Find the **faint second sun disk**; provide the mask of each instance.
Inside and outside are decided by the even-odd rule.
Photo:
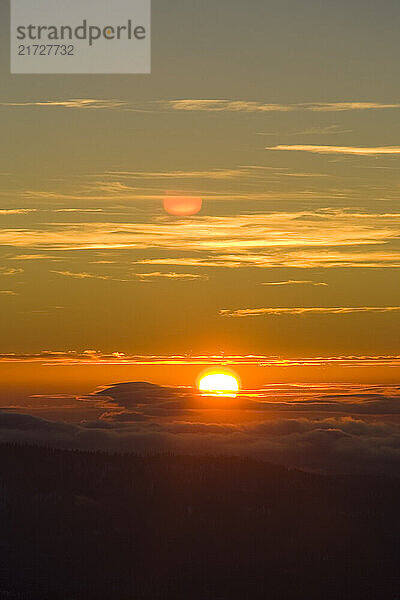
[[[165,211],[170,214],[176,216],[190,216],[199,213],[202,207],[202,199],[198,197],[194,197],[181,195],[168,195],[164,197],[163,202]]]

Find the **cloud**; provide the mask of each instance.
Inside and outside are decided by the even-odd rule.
[[[400,311],[400,306],[386,306],[384,307],[301,307],[279,308],[267,307],[269,308],[244,309],[230,310],[224,309],[219,312],[220,315],[228,317],[250,317],[270,315],[296,315],[319,314],[340,314],[371,313],[379,313],[396,312]]]
[[[93,209],[87,208],[61,208],[57,209],[54,209],[54,212],[59,212],[64,213],[62,212],[69,213],[96,213],[103,212],[103,209],[99,208],[91,208]]]
[[[390,421],[375,420],[397,415],[400,396],[400,385],[368,385],[352,384],[270,385],[258,390],[257,394],[242,392],[239,401],[224,402],[225,419],[221,422],[214,422],[215,398],[201,398],[201,404],[193,390],[168,388],[144,383],[124,383],[105,388],[93,395],[96,401],[101,395],[110,406],[114,404],[115,408],[103,414],[102,419],[122,434],[128,447],[137,441],[142,450],[152,446],[142,445],[145,433],[158,439],[155,447],[174,452],[231,454],[257,457],[291,466],[340,472],[361,472],[370,470],[378,472],[395,472],[400,465],[400,426]],[[231,423],[231,410],[237,414],[238,407],[241,411],[242,421]],[[249,412],[258,413],[260,419],[248,418]],[[268,414],[267,420],[262,414]]]
[[[265,212],[220,216],[200,216],[177,219],[166,216],[158,217],[155,222],[98,222],[48,223],[36,228],[4,228],[0,230],[0,244],[27,250],[54,251],[79,250],[112,250],[116,249],[157,250],[162,256],[133,260],[132,264],[154,265],[211,267],[298,267],[305,268],[325,267],[400,266],[400,251],[394,247],[376,249],[372,246],[393,244],[400,236],[400,214],[394,213],[381,214],[329,209],[292,212]],[[180,256],[174,253],[186,253]]]
[[[319,112],[336,112],[360,110],[395,109],[400,108],[400,104],[396,103],[387,103],[365,102],[358,101],[354,102],[311,103],[289,104],[268,104],[254,101],[217,99],[210,100],[192,99],[185,99],[181,100],[172,100],[165,102],[160,102],[163,106],[174,110],[189,111],[222,112],[238,112],[257,113],[280,112],[306,111]]]
[[[304,285],[321,286],[325,286],[329,285],[325,282],[318,282],[310,280],[286,280],[288,281],[269,282],[265,282],[261,283],[261,285],[266,286],[277,286],[298,285]]]
[[[35,212],[38,210],[36,209],[0,209],[0,215],[11,215],[26,214],[30,213]]]
[[[84,272],[80,272],[60,271],[52,270],[51,272],[62,276],[71,278],[84,280],[87,279],[104,280],[121,281],[125,282],[128,280],[122,279],[117,279],[111,276],[90,273]]]
[[[247,167],[241,167],[226,169],[213,169],[194,171],[175,170],[167,171],[111,171],[104,174],[107,178],[115,178],[145,180],[181,180],[199,179],[222,180],[227,180],[235,178],[252,178],[257,176],[257,171],[264,172],[271,170],[267,167],[262,167],[249,166]],[[108,185],[118,185],[120,189],[123,184],[116,182]]]
[[[370,390],[355,386],[339,386],[335,395],[334,385],[329,389],[316,386],[282,386],[281,390],[266,390],[271,400],[255,403],[260,419],[246,418],[249,408],[242,410],[243,421],[231,422],[228,408],[224,422],[215,422],[213,410],[204,410],[194,419],[194,413],[184,407],[174,411],[180,418],[173,415],[174,391],[142,384],[126,384],[126,392],[122,392],[122,383],[104,391],[103,399],[116,405],[96,420],[79,424],[54,421],[14,412],[0,411],[0,440],[4,442],[37,443],[58,447],[144,453],[209,454],[255,457],[279,464],[305,469],[352,473],[386,473],[397,474],[400,466],[400,425],[396,422],[382,420],[382,416],[396,414],[400,391],[398,387],[370,386]],[[120,402],[136,408],[120,409]],[[99,402],[98,394],[92,398],[92,402]],[[160,415],[155,404],[161,407]],[[357,415],[364,410],[364,416]]]
[[[54,203],[62,201],[71,203],[86,202],[101,202],[126,203],[113,211],[113,205],[109,204],[105,212],[122,215],[132,215],[133,210],[144,212],[143,202],[161,202],[167,194],[178,190],[180,194],[201,197],[204,202],[219,202],[230,201],[241,202],[248,201],[256,202],[270,200],[275,203],[279,200],[314,200],[318,202],[324,200],[359,201],[360,189],[356,187],[339,187],[330,185],[308,186],[299,185],[305,179],[337,180],[339,175],[333,174],[298,171],[291,171],[287,168],[255,165],[222,169],[209,169],[202,171],[149,171],[104,173],[86,176],[83,184],[78,190],[75,186],[69,192],[65,185],[55,184],[55,189],[21,189],[20,194],[23,199],[38,199]],[[381,185],[375,192],[386,195],[390,194],[397,199],[397,190],[395,186]],[[226,182],[231,180],[238,184],[227,189]],[[141,204],[141,208],[126,204],[134,201]],[[369,196],[375,191],[372,187]]]
[[[110,110],[132,108],[130,104],[126,101],[110,99],[67,99],[63,100],[59,99],[53,100],[46,100],[30,102],[1,102],[0,106],[7,107],[29,107],[50,108],[73,109],[106,109]]]
[[[167,187],[172,186],[177,187],[177,183],[187,189],[180,189],[179,195],[199,195],[205,200],[222,200],[227,196],[223,191],[223,184],[227,181],[233,181],[238,184],[242,183],[257,184],[261,187],[266,182],[280,183],[284,178],[331,178],[327,173],[295,172],[283,167],[273,167],[265,165],[241,165],[236,167],[198,170],[138,171],[110,171],[97,175],[89,176],[86,186],[94,194],[102,193],[112,195],[113,198],[161,200],[168,194]],[[253,191],[246,194],[230,190],[229,199],[257,198],[257,192]],[[54,197],[54,192],[33,192],[28,195],[40,193],[41,197]],[[268,197],[272,192],[264,187],[264,198]],[[207,191],[203,189],[199,190],[198,186],[204,186],[204,182],[208,182]],[[291,190],[285,194],[294,194]],[[189,189],[196,184],[196,189]],[[298,193],[302,193],[299,189]]]
[[[258,113],[303,111],[320,112],[339,112],[348,111],[394,109],[400,108],[400,103],[384,103],[364,101],[321,102],[290,104],[275,104],[246,100],[218,99],[179,99],[155,101],[136,103],[127,100],[117,99],[73,98],[65,99],[57,98],[27,102],[19,102],[15,101],[1,102],[0,106],[12,108],[24,108],[28,107],[58,109],[85,109],[110,110],[146,112],[175,111],[231,112],[238,113]]]
[[[307,129],[300,131],[289,134],[291,135],[332,135],[343,134],[353,132],[350,130],[344,129],[338,125],[331,125],[323,127],[311,127]]]
[[[279,145],[275,146],[266,147],[267,150],[290,151],[300,151],[321,154],[339,154],[363,156],[394,155],[400,154],[400,146],[368,147],[335,146],[299,145]]]
[[[99,418],[101,422],[102,421],[108,423],[132,423],[149,422],[150,418],[138,412],[130,411],[112,411],[103,413]]]
[[[24,269],[20,268],[12,268],[0,267],[0,276],[12,276],[23,273],[24,271]]]
[[[147,282],[154,281],[162,279],[172,281],[191,281],[208,279],[208,276],[195,274],[167,272],[167,273],[156,272],[144,273],[134,273],[128,278],[122,279],[107,275],[82,272],[58,271],[54,270],[50,272],[63,276],[83,280],[87,279],[102,280],[122,282],[126,283],[135,281],[136,280]],[[104,264],[104,261],[100,261],[100,264]]]
[[[240,428],[249,424],[257,425],[264,418],[263,413],[267,413],[272,421],[283,418],[287,419],[290,412],[291,418],[318,416],[341,418],[349,416],[371,418],[388,418],[391,423],[392,416],[399,414],[400,386],[393,384],[353,384],[349,383],[303,384],[268,384],[257,390],[243,390],[234,398],[224,398],[222,403],[213,396],[207,397],[190,387],[167,387],[144,382],[126,382],[103,387],[88,395],[76,399],[98,409],[107,409],[101,416],[102,420],[124,422],[143,420],[151,420],[155,423],[159,423],[161,418],[177,418],[186,423],[201,420],[202,424],[213,422],[215,409],[224,414],[222,421],[230,424],[233,413]],[[240,410],[240,419],[236,412]],[[48,396],[42,398],[49,400]]]
[[[195,280],[208,279],[208,276],[204,275],[193,274],[183,273],[176,273],[174,272],[170,273],[152,272],[150,273],[135,273],[134,276],[139,279],[143,281],[147,281],[160,279],[164,279],[176,281],[191,281]]]
[[[141,407],[156,406],[165,406],[165,403],[172,401],[175,409],[177,400],[182,395],[186,393],[173,388],[165,387],[146,382],[126,382],[104,387],[94,392],[92,395],[85,398],[88,402],[94,399],[104,398],[108,404],[114,404],[118,407],[130,409]]]
[[[57,257],[53,255],[43,254],[27,254],[23,255],[16,255],[11,257],[7,257],[11,260],[23,261],[40,260],[50,260],[57,259]]]
[[[210,100],[189,99],[185,100],[173,100],[162,103],[167,108],[172,108],[173,110],[190,111],[223,112],[288,112],[296,109],[292,105],[272,104],[266,104],[252,101],[230,100]]]
[[[87,350],[80,352],[72,350],[62,350],[60,351],[46,351],[25,354],[7,353],[0,354],[0,363],[39,363],[43,365],[51,365],[56,364],[68,366],[81,365],[130,365],[134,366],[153,365],[194,365],[207,366],[252,365],[264,367],[281,367],[285,368],[302,366],[307,367],[358,367],[362,368],[389,367],[400,367],[400,356],[393,355],[333,356],[307,357],[301,356],[281,357],[259,354],[230,355],[223,353],[219,355],[174,354],[166,355],[140,355],[128,354],[118,351],[107,353],[95,350]]]
[[[201,267],[232,268],[249,267],[264,268],[285,267],[306,269],[307,268],[395,268],[400,267],[400,251],[380,251],[376,252],[369,250],[362,252],[357,252],[348,250],[338,251],[313,251],[295,250],[284,253],[275,252],[230,254],[217,254],[210,258],[188,257],[181,258],[176,257],[138,260],[134,264],[179,266],[186,267]]]
[[[276,132],[258,132],[257,135],[262,136],[288,136],[327,135],[337,135],[341,134],[352,133],[353,130],[348,129],[344,129],[338,125],[328,125],[330,126],[320,127],[317,126],[308,128],[303,130],[284,133],[275,131]]]
[[[304,104],[303,106],[307,107],[310,110],[318,112],[338,112],[356,110],[368,110],[391,109],[395,109],[400,108],[400,104],[396,103],[380,103],[376,102],[354,101],[349,102],[315,103]]]
[[[0,411],[0,429],[4,429],[24,431],[34,432],[35,431],[54,431],[58,432],[68,431],[69,427],[68,425],[55,422],[47,421],[43,419],[39,419],[28,414],[11,413],[3,411]]]

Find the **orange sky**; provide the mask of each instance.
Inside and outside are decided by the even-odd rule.
[[[327,3],[289,1],[272,5],[253,0],[251,10],[229,3],[190,4],[178,20],[172,9],[159,5],[153,16],[169,32],[168,39],[154,36],[154,72],[148,76],[12,76],[2,58],[0,101],[0,255],[0,370],[3,389],[87,393],[100,385],[129,380],[145,380],[168,385],[192,385],[209,359],[141,364],[131,356],[259,355],[261,360],[232,362],[247,389],[271,382],[394,382],[398,376],[397,360],[373,358],[399,356],[400,299],[399,127],[399,78],[390,75],[397,70],[398,34],[386,26],[396,22],[398,7],[390,0],[365,12],[361,0],[353,1],[351,10],[331,10]],[[183,214],[165,210],[165,203],[175,198],[191,200],[193,206]],[[45,351],[76,352],[63,366],[52,354],[47,363],[34,357]],[[8,44],[8,6],[0,6],[1,44]],[[86,363],[79,358],[85,348],[96,352]],[[207,40],[198,24],[207,17]],[[118,351],[129,358],[104,358]],[[16,362],[7,362],[8,353],[15,353]]]

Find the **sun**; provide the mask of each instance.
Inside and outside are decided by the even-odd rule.
[[[239,392],[240,388],[239,378],[233,373],[226,371],[208,371],[208,372],[201,374],[197,383],[199,391],[209,393],[213,395],[230,396],[236,396],[237,392]]]

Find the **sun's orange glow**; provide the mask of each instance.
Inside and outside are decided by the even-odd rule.
[[[214,395],[229,396],[236,396],[237,392],[239,392],[240,388],[239,378],[234,373],[225,371],[211,371],[201,374],[198,380],[198,389],[202,392],[210,393]]]
[[[176,216],[188,216],[196,214],[201,211],[202,205],[202,199],[198,197],[194,197],[182,195],[166,195],[163,200],[164,208],[169,214]]]

